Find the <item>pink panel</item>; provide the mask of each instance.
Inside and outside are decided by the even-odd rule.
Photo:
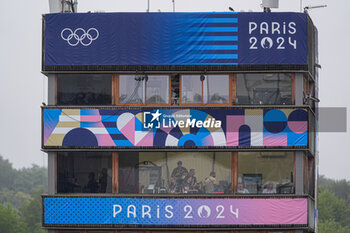
[[[129,121],[121,130],[120,128],[120,131],[133,145],[135,142],[135,117]]]
[[[98,145],[101,146],[116,146],[116,145],[109,134],[99,134],[97,135],[96,136],[96,137],[98,141]]]
[[[81,120],[81,121],[94,122],[101,121],[101,116],[99,115],[82,115],[80,116]]]
[[[287,146],[287,136],[286,134],[280,135],[275,135],[267,134],[269,135],[264,135],[263,140],[263,146]]]
[[[148,133],[143,139],[142,137],[141,141],[136,145],[139,146],[153,146],[153,132]]]
[[[226,134],[227,146],[238,146],[239,142],[239,128],[243,125],[245,124],[244,116],[238,115],[240,116],[235,116],[231,115],[226,117],[227,122],[226,129]]]
[[[291,128],[289,129],[295,133],[301,134],[302,133],[306,132],[308,127],[308,122],[306,121],[289,121],[288,123],[288,127]]]

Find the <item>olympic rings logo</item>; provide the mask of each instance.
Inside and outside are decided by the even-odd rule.
[[[80,42],[83,46],[87,46],[91,45],[91,43],[99,37],[99,31],[95,28],[91,28],[86,31],[82,28],[78,28],[73,31],[72,29],[68,28],[64,28],[61,32],[61,38],[66,41],[67,41],[70,46],[77,46]]]

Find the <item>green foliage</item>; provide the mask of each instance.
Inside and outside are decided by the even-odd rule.
[[[12,164],[7,160],[5,160],[0,154],[0,192],[5,192],[6,195],[7,190],[13,191],[15,194],[19,192],[30,194],[36,189],[41,188],[47,191],[47,169],[37,165],[33,165],[29,168],[25,168],[18,170],[12,168]]]
[[[34,191],[35,189],[42,188],[46,190],[47,190],[47,169],[42,167],[40,167],[37,165],[32,165],[32,167],[30,168],[24,168],[20,170],[18,170],[15,174],[14,182],[13,186],[13,190],[19,192],[25,192],[30,193]]]
[[[337,197],[345,200],[348,206],[350,203],[350,182],[345,180],[345,179],[340,180],[336,180],[325,178],[324,176],[320,176],[319,181],[320,186],[324,187],[333,192]]]
[[[11,189],[13,188],[14,180],[14,176],[15,172],[12,167],[12,164],[7,160],[5,160],[0,154],[0,190],[2,190],[4,188]]]
[[[0,229],[2,233],[24,233],[28,232],[26,228],[26,224],[22,221],[16,210],[11,207],[11,205],[4,205],[0,204]]]
[[[326,233],[330,232],[335,233],[350,233],[350,200],[349,196],[350,192],[350,182],[343,180],[338,181],[326,178],[324,176],[320,176],[319,183],[320,186],[319,191],[318,201],[319,223],[318,227],[320,233]]]
[[[41,228],[41,224],[42,210],[41,196],[44,192],[44,190],[42,189],[36,189],[32,194],[32,200],[26,203],[20,208],[20,212],[22,213],[22,218],[25,223],[26,223],[28,230],[28,232],[32,232],[36,233],[43,232]]]
[[[7,160],[3,159],[0,155],[0,233],[10,233],[14,232],[19,233],[44,233],[48,231],[42,229],[41,222],[42,211],[41,198],[41,194],[45,193],[47,189],[47,169],[33,164],[32,167],[18,170],[12,168],[12,164]]]
[[[336,222],[333,220],[327,220],[325,221],[320,221],[319,224],[319,233],[350,233],[350,229],[346,227],[344,227],[340,224]]]
[[[15,192],[15,191],[5,188],[0,191],[0,203],[8,203],[12,205],[13,207],[17,209],[21,207],[24,203],[28,202],[32,199],[31,195],[26,193],[20,192]]]

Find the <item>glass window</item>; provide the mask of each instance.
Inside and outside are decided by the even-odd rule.
[[[59,74],[57,80],[57,105],[112,105],[112,75],[98,74]]]
[[[59,152],[57,160],[57,193],[112,193],[112,157],[111,153],[93,152]]]
[[[292,105],[292,75],[284,73],[271,73],[269,74],[237,74],[237,87],[236,91],[237,95],[236,99],[236,103],[244,105],[248,104],[259,105],[257,104],[266,105]]]
[[[206,193],[210,194],[231,193],[231,165],[232,154],[228,152],[138,152],[123,152],[119,154],[119,192],[123,193],[168,194],[166,193],[179,194],[191,194]]]
[[[153,76],[149,75],[148,77],[146,91],[147,89],[146,97],[147,95],[147,104],[168,104],[169,102],[169,76]]]
[[[143,104],[145,103],[144,98],[145,81],[144,76],[124,75],[120,75],[119,78],[119,103],[122,104]]]
[[[202,82],[199,75],[183,75],[181,78],[181,91],[182,89],[181,98],[181,103],[184,104],[202,104]]]
[[[251,193],[255,194],[259,193],[266,194],[275,194],[294,193],[293,172],[294,157],[292,152],[238,152],[238,178],[237,193],[242,194],[246,194]]]
[[[229,94],[229,76],[227,75],[208,75],[203,82],[203,87],[204,103],[213,104],[228,104],[230,103]]]
[[[181,95],[181,103],[184,104],[230,104],[230,91],[229,75],[183,75],[181,81],[181,88],[182,92]]]
[[[119,104],[169,104],[169,75],[121,75],[119,77]]]

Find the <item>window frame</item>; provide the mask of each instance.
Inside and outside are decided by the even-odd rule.
[[[196,75],[198,74],[184,73],[179,73],[179,102],[178,106],[225,106],[240,105],[237,102],[237,74],[247,74],[243,72],[230,72],[226,73],[220,73],[206,74],[209,75],[229,75],[229,99],[228,103],[204,103],[204,98],[203,94],[204,90],[203,80],[201,85],[202,95],[202,102],[198,104],[192,103],[187,104],[182,102],[182,76],[187,75]],[[162,104],[147,104],[147,81],[145,84],[144,93],[145,103],[141,104],[127,103],[119,103],[119,77],[122,75],[137,75],[134,73],[127,73],[125,74],[116,73],[112,74],[111,93],[112,98],[111,101],[111,105],[105,105],[108,106],[172,106],[171,85],[172,85],[171,80],[172,73],[148,74],[153,76],[161,75],[168,76],[168,85],[169,83],[168,92],[168,103]],[[268,73],[276,74],[280,73],[285,74],[291,74],[291,99],[292,105],[295,105],[295,73],[289,72],[270,72]],[[63,75],[66,73],[58,73],[54,75],[55,85],[55,100],[55,105],[58,105],[58,75]],[[251,74],[261,74],[261,72],[254,72]],[[253,106],[253,104],[246,104],[243,106]],[[82,73],[75,73],[78,74],[84,74]],[[268,106],[274,106],[273,104]],[[71,74],[76,74],[74,73],[68,73]]]
[[[125,76],[129,75],[134,76],[138,74],[132,73],[128,73],[126,74],[116,74],[115,77],[115,94],[114,99],[115,105],[120,106],[167,106],[171,105],[171,74],[167,73],[153,74],[145,74],[148,76],[168,76],[168,103],[160,104],[148,104],[147,101],[147,81],[145,82],[145,86],[143,92],[144,98],[144,102],[143,104],[127,103],[119,103],[119,93],[120,83],[119,81],[121,76],[125,75]]]
[[[241,194],[237,193],[238,181],[238,169],[239,161],[238,156],[240,152],[251,152],[249,151],[236,151],[238,152],[233,152],[232,165],[232,194],[235,195],[248,195],[246,194]],[[293,169],[292,167],[293,173],[293,183],[294,193],[288,194],[287,195],[296,195],[295,191],[296,187],[296,152],[294,151],[292,151],[293,161]],[[266,194],[250,193],[252,194],[247,194],[250,195],[260,196],[263,195],[285,195],[287,194],[282,194],[278,193],[274,194]],[[271,151],[267,150],[265,151],[256,151],[259,152],[263,152],[267,153],[272,152],[279,152],[277,151]]]
[[[231,194],[234,196],[247,195],[245,194],[237,194],[238,176],[238,156],[239,152],[248,152],[246,151],[235,151],[230,153],[232,157],[231,160]],[[112,152],[112,189],[112,193],[105,193],[108,194],[119,194],[119,152]],[[58,170],[57,171],[58,152],[55,152],[55,166],[54,168],[55,192],[53,193],[61,195],[67,193],[57,193],[57,179],[58,178],[57,174]],[[296,152],[293,152],[293,179],[294,191],[296,187],[295,177],[296,179]],[[198,194],[186,194],[186,196],[192,196]],[[309,161],[309,168],[313,162]],[[205,194],[207,196],[211,196],[215,194]],[[160,194],[162,197],[162,195],[166,196],[168,194]],[[137,194],[136,195],[140,195],[141,196],[146,194]],[[85,194],[83,193],[74,193],[77,194]],[[155,193],[155,196],[160,195]],[[253,194],[256,195],[263,195],[261,194]],[[311,176],[307,178],[312,179]],[[276,194],[279,195],[285,195],[283,194]],[[311,172],[309,169],[309,175]],[[129,195],[129,194],[124,194],[122,195]],[[275,151],[269,151],[271,152],[275,152]],[[291,195],[296,195],[295,193]],[[268,151],[264,151],[265,152],[270,152]],[[130,194],[131,195],[135,195],[135,194]]]
[[[86,73],[56,73],[54,76],[55,87],[54,88],[54,104],[60,106],[81,106],[79,105],[58,105],[58,76],[61,75],[82,75]],[[116,87],[115,80],[115,74],[111,74],[111,96],[111,104],[105,105],[100,105],[103,106],[115,106],[115,91]],[[100,73],[95,73],[91,72],[93,73],[89,73],[86,75],[91,75],[98,74]],[[96,105],[82,105],[88,107],[94,106]],[[109,74],[107,73],[101,73],[104,74]]]
[[[232,105],[252,106],[254,106],[257,104],[237,104],[237,75],[240,74],[290,74],[291,76],[291,105],[295,105],[295,78],[296,74],[292,72],[253,72],[249,73],[243,72],[235,72],[233,75],[233,92]],[[272,105],[267,105],[270,106],[278,106],[282,104],[270,104]]]
[[[207,76],[213,75],[217,75],[228,76],[229,94],[229,96],[228,103],[204,103],[204,88],[203,81],[201,81],[202,85],[201,86],[201,94],[202,94],[201,98],[202,100],[200,104],[196,103],[182,103],[182,97],[183,99],[182,92],[182,81],[183,83],[182,77],[188,75],[198,75],[198,79],[199,78],[201,74],[200,74],[180,73],[179,82],[179,106],[230,106],[232,105],[233,93],[233,78],[234,74],[232,73],[222,73],[204,74]]]
[[[112,172],[112,192],[110,193],[96,193],[100,195],[111,194],[116,194],[118,193],[118,189],[119,183],[118,185],[119,167],[119,156],[118,152],[111,152],[111,156],[112,168],[111,166]],[[58,153],[60,152],[55,152],[54,158],[55,162],[54,171],[54,194],[59,195],[81,194],[85,195],[86,194],[90,194],[81,192],[77,193],[58,193]],[[67,151],[68,153],[71,152],[77,152],[75,151]]]

